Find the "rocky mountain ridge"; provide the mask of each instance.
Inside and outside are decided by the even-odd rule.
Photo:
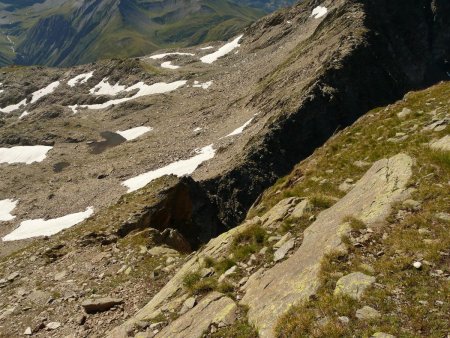
[[[396,282],[417,302],[427,292],[402,285],[419,278],[445,293],[446,263],[446,207],[448,115],[448,86],[444,83],[425,92],[410,94],[393,106],[371,112],[349,129],[339,132],[375,106],[394,102],[410,90],[447,78],[448,38],[447,4],[435,1],[407,5],[387,2],[381,9],[371,1],[308,1],[262,19],[228,42],[167,51],[138,59],[105,61],[70,69],[6,67],[2,75],[0,138],[2,150],[0,201],[9,206],[2,227],[2,255],[10,255],[2,263],[2,287],[11,303],[4,302],[1,317],[21,324],[5,329],[5,335],[29,334],[60,336],[64,334],[124,336],[178,336],[185,327],[192,336],[256,336],[254,325],[261,336],[297,336],[307,331],[313,336],[340,336],[348,329],[372,336],[375,329],[399,335],[400,325],[354,321],[356,311],[374,313],[353,301],[326,302],[336,285],[346,290],[346,280],[363,273],[361,284],[373,285],[371,268],[358,268],[361,259],[377,272],[377,278],[392,291]],[[375,311],[387,313],[399,323],[407,319],[407,332],[415,332],[416,316],[404,312],[413,305],[400,293],[386,295],[386,303]],[[72,227],[50,238],[11,241],[29,233],[28,223]],[[442,334],[446,311],[436,306],[444,301],[437,295],[422,309]],[[289,263],[319,240],[330,246],[307,262],[291,267]],[[422,232],[405,230],[412,221],[421,230],[425,219],[430,225],[428,236],[442,238],[442,242],[424,242]],[[264,194],[260,195],[336,132],[328,144]],[[418,243],[419,256],[397,238],[405,231]],[[422,275],[413,274],[410,265],[417,262],[433,268]],[[15,147],[38,146],[24,158],[17,158]],[[304,319],[288,311],[282,299],[307,315]],[[318,314],[314,302],[304,309],[301,303],[316,299],[327,314]],[[395,262],[374,259],[389,249]],[[266,298],[258,297],[260,283],[268,283]],[[281,287],[276,287],[280,273],[290,280]],[[361,304],[376,309],[376,296]],[[334,249],[347,247],[348,255],[337,254]],[[36,268],[41,272],[28,278],[23,275]],[[419,160],[424,166],[424,177],[414,162]],[[269,321],[266,309],[277,305]],[[383,277],[397,265],[391,280]],[[432,329],[426,324],[420,329],[425,335]],[[312,282],[299,288],[306,275]],[[191,175],[193,179],[162,175]],[[345,311],[331,306],[345,303]],[[396,313],[392,306],[406,303]],[[294,325],[283,325],[286,315]],[[339,317],[346,317],[350,326],[345,326]],[[185,326],[199,316],[204,320]],[[397,19],[398,8],[407,9]],[[220,315],[211,318],[211,307]],[[421,46],[428,52],[414,53]],[[387,23],[401,18],[396,26]]]

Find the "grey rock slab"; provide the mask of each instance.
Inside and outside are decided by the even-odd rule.
[[[295,240],[296,239],[292,238],[285,243],[278,249],[275,251],[274,256],[274,262],[277,262],[283,259],[290,250],[294,248],[295,244]]]
[[[406,186],[412,174],[412,166],[413,160],[405,154],[399,154],[389,159],[383,159],[376,162],[356,184],[350,192],[330,208],[320,213],[312,225],[305,230],[303,242],[297,251],[289,258],[266,271],[252,276],[244,287],[246,291],[241,303],[249,307],[248,317],[251,324],[256,326],[261,338],[274,337],[274,329],[278,320],[291,306],[306,300],[311,296],[315,294],[320,285],[319,280],[320,262],[326,254],[344,248],[341,237],[349,232],[348,225],[343,227],[344,219],[348,216],[352,216],[362,220],[367,226],[374,227],[385,220],[391,210],[392,203],[402,201],[407,198],[409,193]]]
[[[378,318],[382,317],[381,316],[380,312],[369,306],[365,306],[362,308],[357,310],[355,316],[360,320],[370,320]]]
[[[372,276],[369,276],[363,273],[359,272],[355,272],[342,277],[337,281],[336,286],[334,293],[336,295],[343,295],[348,296],[354,299],[360,299],[365,290],[375,282],[376,278]]]
[[[261,219],[263,226],[272,227],[277,223],[283,220],[287,216],[294,206],[298,203],[299,199],[295,197],[291,197],[282,200],[273,207],[264,215],[263,215]]]
[[[180,314],[183,314],[187,312],[193,308],[196,304],[196,299],[195,297],[191,297],[187,299],[186,299],[180,311]]]
[[[202,337],[203,333],[213,324],[221,327],[230,325],[234,323],[237,317],[237,306],[232,299],[218,292],[212,292],[202,299],[197,306],[171,323],[157,334],[156,337],[167,338],[165,337],[178,338],[184,338],[188,337],[193,338],[197,338]]]
[[[114,306],[119,305],[123,303],[122,299],[108,297],[104,297],[104,298],[93,299],[89,299],[85,301],[81,304],[84,309],[88,314],[106,311],[110,309]]]
[[[310,203],[309,199],[305,199],[296,205],[291,214],[291,217],[296,218],[301,218],[305,213],[305,212],[309,211],[312,207],[311,203]]]
[[[378,332],[374,333],[371,337],[372,338],[396,338],[396,336],[382,332]]]
[[[289,232],[282,237],[282,238],[278,240],[278,242],[274,244],[273,248],[276,249],[280,248],[282,246],[292,238],[292,234]]]
[[[450,135],[447,135],[442,138],[438,140],[434,141],[430,143],[430,148],[434,150],[446,151],[450,151]]]

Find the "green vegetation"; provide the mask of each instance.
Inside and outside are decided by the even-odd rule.
[[[253,226],[235,236],[233,241],[231,253],[233,258],[239,261],[243,261],[249,258],[253,254],[257,253],[266,243],[267,237],[267,233],[261,226],[257,225],[253,225]]]
[[[403,152],[414,158],[415,164],[409,186],[414,189],[410,197],[422,205],[417,211],[400,204],[395,205],[386,225],[379,225],[370,229],[361,220],[349,217],[345,221],[349,223],[351,231],[343,240],[347,247],[347,253],[337,252],[329,254],[322,262],[320,278],[321,286],[315,298],[292,307],[288,313],[280,319],[277,330],[277,337],[369,337],[376,332],[385,332],[400,337],[444,337],[448,332],[450,286],[445,276],[448,271],[448,250],[450,242],[449,222],[437,215],[450,212],[448,193],[448,183],[450,179],[450,152],[431,151],[427,144],[450,133],[449,126],[433,131],[424,129],[434,120],[444,118],[450,107],[450,83],[443,83],[426,90],[408,94],[404,100],[388,107],[376,109],[370,112],[353,126],[338,134],[312,156],[313,161],[307,160],[302,163],[287,177],[278,181],[276,185],[267,191],[257,210],[253,210],[251,215],[263,213],[286,196],[309,196],[314,206],[325,209],[344,194],[335,188],[346,179],[358,180],[375,161]],[[356,270],[377,277],[377,283],[368,290],[359,301],[333,295],[337,279]],[[381,313],[381,317],[370,320],[360,320],[355,317],[356,311],[366,305],[372,307]],[[370,239],[362,245],[353,245],[355,239],[363,234]],[[412,113],[405,118],[400,118],[396,115],[407,107]],[[420,261],[423,266],[419,269],[412,267],[414,261]],[[293,229],[297,227],[296,222],[290,222],[289,227]],[[339,318],[344,316],[350,320],[347,324]],[[288,182],[299,182],[293,185]]]

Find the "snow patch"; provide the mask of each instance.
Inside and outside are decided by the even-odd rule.
[[[54,92],[56,88],[60,85],[60,81],[55,81],[46,87],[35,92],[31,94],[32,96],[31,103],[37,102],[40,99]],[[10,113],[23,107],[27,105],[27,99],[23,99],[23,100],[16,104],[8,106],[4,108],[0,108],[0,112],[6,113]]]
[[[171,52],[173,53],[166,53],[154,55],[149,57],[151,59],[157,60],[158,59],[162,59],[168,56],[174,55],[187,56],[195,56],[195,54],[189,53],[175,52]]]
[[[198,81],[194,81],[194,83],[193,87],[195,88],[199,88],[208,89],[213,83],[213,81],[209,81],[207,82],[201,83]]]
[[[225,138],[241,134],[245,129],[247,126],[251,124],[254,119],[255,118],[252,118],[243,125],[224,137]]]
[[[197,155],[194,156],[186,160],[181,160],[170,164],[162,168],[145,173],[125,181],[121,184],[128,188],[128,193],[132,192],[144,187],[152,181],[165,175],[176,175],[180,177],[186,175],[192,174],[198,167],[202,163],[211,159],[215,156],[215,151],[212,144],[201,149],[196,150]]]
[[[200,48],[200,50],[209,50],[215,48],[212,46],[208,46]]]
[[[37,146],[18,146],[10,148],[0,148],[0,163],[6,163],[10,164],[15,163],[20,163],[31,164],[35,162],[41,162],[47,157],[47,152],[53,148],[49,146],[43,146],[39,145]]]
[[[6,199],[4,200],[0,200],[0,221],[9,221],[15,218],[16,216],[11,215],[11,213],[15,208],[17,205],[18,201],[14,201],[11,199]]]
[[[54,92],[56,88],[60,85],[60,81],[56,81],[50,84],[46,87],[37,91],[32,94],[32,98],[30,103],[32,103],[36,102],[43,97],[44,97]]]
[[[198,132],[202,130],[202,128],[198,127],[193,130],[194,132]]]
[[[326,7],[322,6],[317,6],[312,12],[311,17],[315,17],[313,18],[318,19],[326,15],[328,11],[328,9]]]
[[[24,111],[19,117],[19,119],[22,119],[30,114],[28,111]]]
[[[93,207],[89,207],[83,212],[71,214],[58,218],[47,220],[41,219],[29,220],[21,222],[20,226],[9,234],[2,238],[3,241],[12,241],[44,236],[51,236],[63,230],[71,227],[83,221],[91,216],[94,211]]]
[[[183,80],[170,83],[157,83],[150,85],[140,82],[126,89],[127,92],[131,91],[138,90],[138,92],[132,96],[124,98],[111,100],[104,103],[98,104],[87,105],[71,106],[69,107],[75,112],[79,108],[85,108],[95,110],[104,109],[112,105],[120,104],[143,96],[159,94],[167,93],[175,90],[185,85],[188,81]]]
[[[81,74],[76,76],[68,81],[67,83],[70,87],[74,87],[77,85],[85,83],[93,76],[94,72],[92,71],[93,72]]]
[[[126,139],[127,141],[133,140],[143,135],[148,132],[152,131],[154,129],[150,127],[141,126],[141,127],[132,128],[124,131],[117,131],[116,133],[120,135]]]
[[[108,78],[104,78],[94,87],[90,89],[90,93],[93,95],[104,95],[115,96],[117,95],[126,89],[126,86],[119,85],[119,83],[112,85],[108,82]]]
[[[180,67],[181,66],[174,65],[173,66],[172,61],[167,61],[169,62],[165,62],[161,64],[162,69],[163,68],[172,69],[179,69]]]
[[[212,64],[213,63],[220,58],[228,54],[232,51],[240,46],[239,41],[242,39],[243,35],[240,35],[232,41],[226,44],[220,48],[215,52],[211,54],[209,54],[201,58],[202,63]]]
[[[0,108],[0,112],[6,113],[10,113],[21,108],[21,107],[26,106],[27,102],[27,100],[25,99],[16,104],[8,106],[4,108]]]

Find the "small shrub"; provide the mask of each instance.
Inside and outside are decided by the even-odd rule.
[[[187,289],[191,291],[197,283],[201,280],[201,276],[199,272],[197,271],[193,272],[191,272],[186,274],[183,278],[183,284]]]
[[[323,195],[316,195],[311,198],[311,202],[314,207],[320,209],[327,209],[334,205],[336,201],[333,199],[327,196]]]
[[[367,228],[367,225],[362,221],[356,218],[349,216],[344,219],[345,222],[349,223],[350,227],[353,231],[360,231]]]
[[[214,266],[215,271],[219,274],[221,274],[228,270],[235,265],[236,265],[236,262],[234,260],[227,258],[225,258],[215,263]]]

